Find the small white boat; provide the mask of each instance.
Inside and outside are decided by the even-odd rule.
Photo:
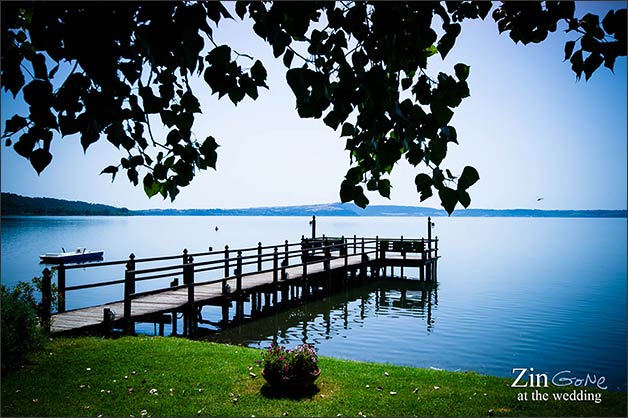
[[[73,252],[66,252],[62,248],[63,252],[59,253],[47,253],[40,256],[41,262],[51,264],[68,263],[75,263],[85,261],[101,260],[103,257],[104,251],[98,250],[88,250],[83,247],[79,247]]]

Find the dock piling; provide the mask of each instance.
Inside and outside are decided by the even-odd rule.
[[[57,267],[57,284],[58,296],[57,311],[60,313],[65,311],[65,304],[66,282],[66,270],[65,266],[62,261]]]
[[[135,325],[132,319],[131,301],[131,297],[135,292],[135,256],[132,252],[126,265],[124,289],[124,319],[126,322],[125,328],[127,333],[133,334],[135,331]]]

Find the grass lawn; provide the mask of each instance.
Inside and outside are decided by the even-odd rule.
[[[474,373],[458,373],[320,358],[322,372],[315,389],[299,397],[276,394],[266,385],[256,360],[260,359],[259,350],[182,339],[139,336],[110,339],[91,337],[53,339],[45,350],[31,357],[31,365],[2,377],[1,416],[272,416],[458,416],[527,416],[626,416],[626,393],[601,392],[601,403],[590,401],[517,401],[518,394],[523,391],[532,393],[533,389],[511,389],[512,379],[482,376]],[[570,393],[584,389],[551,387],[542,390],[550,394],[561,392]]]

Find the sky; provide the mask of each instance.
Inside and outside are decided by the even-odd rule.
[[[577,81],[569,62],[563,62],[565,41],[575,37],[560,30],[539,45],[515,45],[506,34],[500,35],[493,20],[488,16],[486,21],[466,21],[453,49],[444,61],[437,55],[429,61],[428,71],[435,76],[440,70],[453,74],[453,65],[459,62],[472,66],[468,82],[472,94],[456,109],[451,124],[457,129],[459,145],[451,144],[443,166],[458,175],[466,165],[474,166],[480,174],[480,181],[470,188],[471,208],[591,209],[627,209],[627,74],[625,57],[617,59],[614,72],[602,67],[590,79]],[[295,99],[285,80],[285,66],[273,58],[271,48],[254,34],[249,23],[223,20],[214,36],[218,44],[226,43],[239,52],[250,54],[262,61],[267,69],[269,90],[261,90],[257,101],[246,99],[236,107],[226,98],[219,100],[201,80],[194,91],[202,102],[203,115],[197,115],[194,132],[199,139],[211,135],[219,142],[217,169],[198,173],[190,186],[183,188],[173,203],[158,195],[148,199],[141,186],[135,188],[121,172],[112,184],[110,175],[98,175],[105,166],[118,163],[122,154],[104,139],[94,144],[84,154],[78,137],[55,138],[51,149],[54,159],[39,177],[29,163],[11,148],[1,144],[1,188],[3,192],[100,203],[132,209],[165,208],[237,208],[298,205],[338,202],[340,184],[349,166],[349,156],[339,135],[320,120],[299,118],[295,108]],[[390,200],[371,192],[367,196],[373,204],[440,207],[437,195],[421,203],[413,181],[419,171],[403,160],[396,165],[390,178],[393,186]],[[603,17],[610,8],[627,7],[625,2],[577,2],[576,14],[580,16],[591,10]],[[25,112],[24,103],[2,91],[1,125],[16,112]],[[239,58],[240,66],[248,67],[247,58]]]

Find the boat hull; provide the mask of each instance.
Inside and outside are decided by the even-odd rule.
[[[102,251],[90,251],[92,252],[78,253],[48,254],[40,255],[41,262],[48,264],[75,263],[86,261],[102,260],[104,252]]]

